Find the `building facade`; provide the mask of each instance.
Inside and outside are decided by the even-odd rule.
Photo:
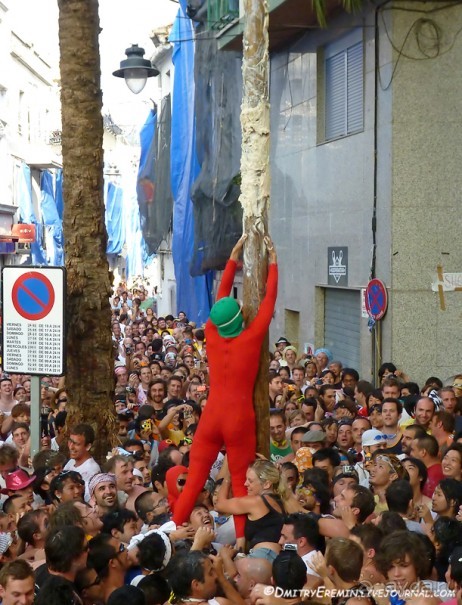
[[[458,340],[461,335],[462,293],[437,290],[437,266],[446,274],[462,271],[462,253],[458,241],[460,221],[460,121],[458,117],[462,83],[459,74],[462,45],[457,26],[462,16],[462,7],[413,2],[389,2],[353,15],[337,12],[328,16],[328,27],[320,30],[306,3],[296,0],[270,0],[271,87],[271,149],[272,193],[270,227],[278,249],[282,275],[271,340],[284,334],[302,350],[307,345],[328,347],[345,365],[356,367],[364,378],[372,380],[380,363],[391,360],[418,383],[435,374],[444,380],[461,370]],[[383,280],[388,294],[388,309],[383,319],[371,327],[363,307],[363,291],[372,277]],[[242,42],[243,19],[228,22],[224,19],[218,33],[222,49],[237,48]]]
[[[49,59],[41,53],[17,26],[17,20],[14,14],[14,2],[5,0],[0,3],[0,158],[2,169],[2,177],[0,187],[0,234],[10,233],[12,224],[19,222],[19,184],[24,166],[30,173],[30,182],[33,206],[36,216],[40,216],[39,206],[40,200],[40,175],[42,170],[61,168],[61,161],[54,145],[52,133],[59,128],[59,92],[55,79],[56,74]],[[28,246],[2,246],[0,262],[16,264],[22,262]]]

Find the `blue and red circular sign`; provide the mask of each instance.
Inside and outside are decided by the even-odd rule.
[[[365,304],[368,315],[376,321],[382,319],[386,312],[387,308],[387,291],[383,282],[378,279],[372,279],[367,285],[365,293]]]
[[[28,320],[38,320],[42,319],[48,315],[52,309],[55,301],[55,293],[53,285],[47,277],[40,273],[31,271],[23,274],[15,281],[12,290],[12,300],[14,307],[19,315]]]

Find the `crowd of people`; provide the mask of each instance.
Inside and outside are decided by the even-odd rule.
[[[435,376],[418,385],[389,362],[380,367],[377,386],[361,378],[355,368],[344,367],[325,347],[304,355],[281,336],[271,349],[268,373],[268,403],[270,411],[270,458],[256,454],[245,473],[245,495],[235,495],[226,448],[219,451],[186,522],[178,524],[173,519],[188,479],[191,451],[210,393],[206,331],[190,322],[184,313],[159,317],[143,286],[129,290],[121,283],[111,301],[114,356],[114,408],[117,415],[117,445],[102,462],[91,457],[96,433],[87,423],[71,426],[66,434],[66,403],[73,395],[66,390],[64,378],[42,378],[42,449],[30,459],[30,377],[4,374],[0,380],[0,480],[2,499],[0,518],[0,596],[2,605],[149,605],[203,603],[214,605],[291,605],[302,602],[331,605],[382,605],[462,603],[462,374],[455,377],[447,387]],[[220,415],[223,427],[235,421],[232,392]],[[245,518],[244,537],[235,532],[237,518]],[[244,442],[247,425],[238,426]]]

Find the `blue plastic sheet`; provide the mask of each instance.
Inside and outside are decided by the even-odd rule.
[[[155,136],[157,124],[157,113],[153,110],[151,110],[140,132],[140,160],[136,187],[139,207],[140,225],[143,234],[149,233],[150,223],[152,219],[151,214],[151,208],[155,201],[156,179],[156,159]]]
[[[108,237],[107,247],[106,250],[107,254],[121,254],[125,241],[125,237],[123,215],[123,192],[120,187],[110,182],[105,185],[105,204],[106,208],[105,215],[105,221]]]
[[[62,183],[63,185],[63,174],[62,169],[58,169],[56,172],[55,196],[56,206],[61,222],[63,219],[63,213],[64,207]]]
[[[33,207],[32,198],[31,175],[30,167],[27,164],[23,163],[18,175],[16,197],[18,201],[20,213],[20,221],[29,224],[34,224],[36,229],[36,238],[35,242],[31,243],[31,258],[28,264],[39,265],[47,265],[45,254],[41,243],[43,234],[42,224],[37,222]]]
[[[180,8],[172,29],[170,39],[174,45],[173,54],[173,62],[175,67],[173,89],[172,122],[171,155],[171,183],[174,200],[174,210],[172,251],[177,289],[177,309],[185,312],[189,319],[200,325],[207,320],[211,306],[211,295],[213,276],[211,272],[203,276],[191,277],[190,268],[194,250],[194,223],[192,202],[190,196],[191,187],[197,176],[199,171],[195,150],[194,99],[195,95],[194,84],[194,27],[186,12],[186,0],[180,0]]]
[[[42,171],[40,177],[41,201],[41,211],[46,232],[47,250],[47,258],[49,266],[64,266],[63,236],[62,221],[59,214],[55,199],[55,192],[53,175],[47,171]]]

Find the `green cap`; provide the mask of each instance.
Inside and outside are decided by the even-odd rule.
[[[239,305],[238,301],[231,297],[223,297],[214,304],[210,312],[210,320],[217,328],[220,336],[227,338],[232,338],[237,336],[243,331],[243,318],[240,305]]]

